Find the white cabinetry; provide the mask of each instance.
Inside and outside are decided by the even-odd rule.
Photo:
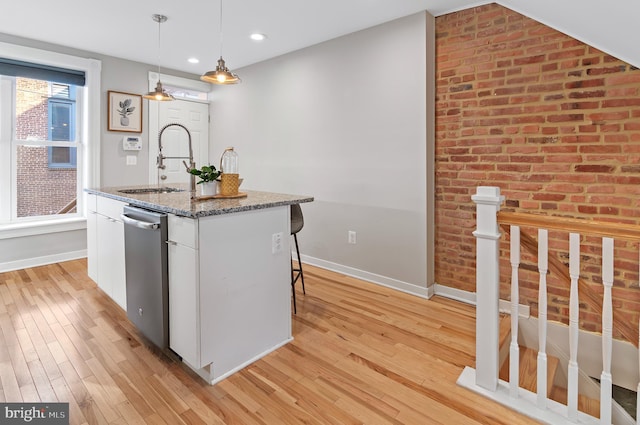
[[[197,228],[198,220],[168,215],[168,240],[169,308],[169,334],[170,346],[176,353],[180,354],[186,363],[195,368],[201,368],[200,353],[199,305],[198,301],[199,291],[198,253],[197,246]]]
[[[97,195],[93,194],[87,194],[87,207],[88,211],[87,220],[87,249],[88,275],[96,284],[98,280],[98,270],[97,261],[98,257],[97,226]]]
[[[109,295],[116,303],[126,310],[126,285],[124,239],[124,225],[120,217],[123,207],[127,203],[99,196],[89,194],[88,197],[89,207],[88,228],[87,232],[88,238],[88,269],[89,275],[105,293]]]
[[[168,223],[169,241],[169,310],[170,346],[190,366],[211,384],[215,383],[291,340],[290,261],[290,250],[287,243],[274,247],[273,240],[289,241],[289,205],[277,207],[191,219],[169,215]]]

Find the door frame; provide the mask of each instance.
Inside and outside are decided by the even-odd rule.
[[[158,121],[159,107],[159,102],[153,101],[149,101],[147,110],[148,120],[148,144],[149,184],[158,184],[158,178],[157,167],[155,166],[158,153],[157,139],[160,130]],[[167,86],[177,87],[210,93],[212,87],[210,83],[164,74],[159,74],[150,70],[148,73],[148,90],[153,92],[159,79]],[[181,98],[180,100],[209,105],[210,111],[210,100],[204,101],[193,99],[186,99]],[[206,143],[210,144],[210,136],[211,132],[209,128],[209,139]]]

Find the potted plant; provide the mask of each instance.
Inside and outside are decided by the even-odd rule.
[[[217,170],[215,166],[211,165],[203,165],[200,169],[196,168],[189,169],[189,173],[200,178],[197,184],[201,184],[201,196],[212,196],[217,194],[217,180],[221,173],[221,172]]]

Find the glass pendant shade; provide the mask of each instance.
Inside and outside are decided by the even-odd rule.
[[[143,98],[156,101],[169,101],[174,100],[174,97],[167,93],[164,89],[160,80],[158,80],[155,90],[147,93]]]
[[[220,57],[217,64],[215,71],[209,71],[201,76],[201,80],[214,84],[236,84],[242,80],[234,73],[230,72],[225,63],[224,59]]]

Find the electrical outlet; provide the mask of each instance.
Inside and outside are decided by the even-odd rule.
[[[348,231],[348,243],[351,244],[356,244],[356,232],[354,231]]]
[[[283,234],[284,233],[281,232],[272,234],[272,254],[275,254],[283,251]]]

